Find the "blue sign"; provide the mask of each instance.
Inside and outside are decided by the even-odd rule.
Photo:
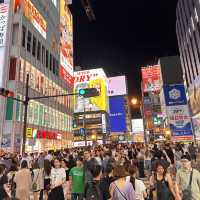
[[[123,132],[127,131],[126,121],[125,104],[125,100],[123,96],[119,96],[115,97],[110,97],[109,102],[110,100],[110,120],[111,132]]]
[[[79,133],[79,134],[84,136],[86,131],[85,130],[84,128],[80,128]]]
[[[164,88],[164,94],[165,98],[166,106],[185,105],[187,104],[187,100],[186,95],[185,88],[183,84],[178,84],[174,85],[165,85]]]
[[[173,136],[192,136],[192,127],[190,122],[188,123],[183,127],[178,127],[173,124],[170,124],[170,128],[172,132]]]

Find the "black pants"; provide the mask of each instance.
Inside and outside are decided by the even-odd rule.
[[[51,190],[50,194],[49,192],[48,200],[64,200],[64,194],[62,186],[59,186]]]

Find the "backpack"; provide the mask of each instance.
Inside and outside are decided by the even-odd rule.
[[[101,199],[100,195],[101,193],[99,188],[96,182],[94,181],[90,181],[92,182],[88,182],[85,189],[85,200],[101,200],[100,197]]]

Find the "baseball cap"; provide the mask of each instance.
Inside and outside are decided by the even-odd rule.
[[[181,156],[181,160],[186,160],[191,161],[191,159],[190,155],[186,154],[186,155]]]

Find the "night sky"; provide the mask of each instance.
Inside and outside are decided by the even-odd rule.
[[[73,0],[72,12],[74,19],[74,58],[75,66],[80,66],[84,69],[103,67],[108,77],[109,76],[126,75],[128,80],[129,98],[135,96],[140,98],[140,83],[141,79],[140,74],[140,67],[157,63],[159,57],[177,55],[178,51],[175,26],[176,20],[176,10],[177,0],[155,0],[151,1],[147,0],[91,0],[92,6],[97,19],[95,22],[90,23],[82,7],[80,0]],[[137,109],[132,109],[133,117],[138,116],[138,112]]]

